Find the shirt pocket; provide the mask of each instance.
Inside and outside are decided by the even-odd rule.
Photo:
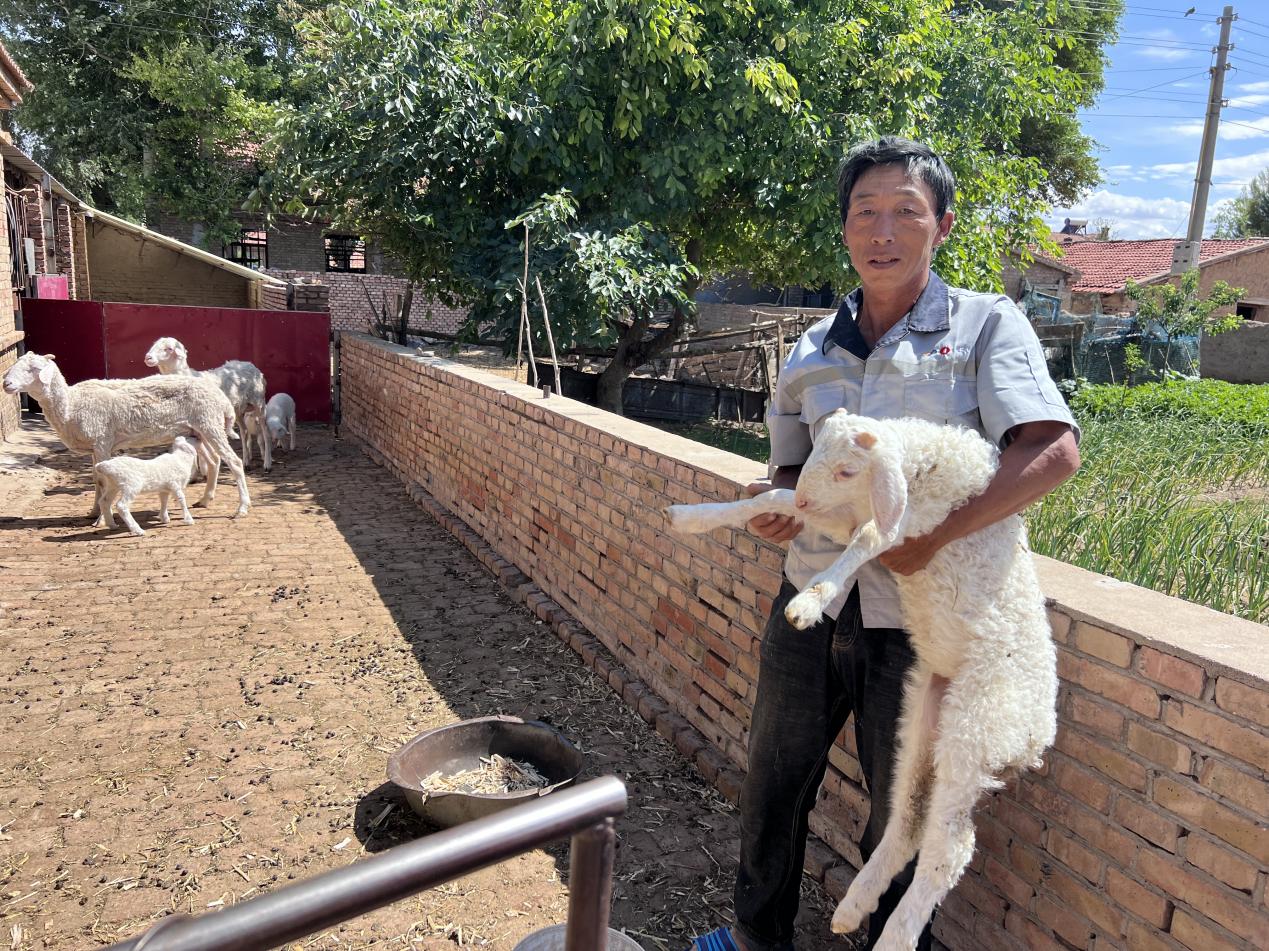
[[[807,390],[803,395],[800,419],[810,428],[813,440],[817,435],[824,418],[840,407],[850,409],[847,403],[848,395],[846,386],[841,384],[822,384]]]
[[[907,381],[904,391],[904,415],[942,424],[958,425],[977,430],[981,427],[976,383],[972,380],[958,379],[950,376],[939,378],[927,378]]]

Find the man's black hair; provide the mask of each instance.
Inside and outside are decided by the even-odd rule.
[[[873,167],[891,165],[902,165],[907,175],[927,185],[934,196],[936,216],[939,220],[954,203],[956,186],[954,174],[943,159],[929,147],[921,143],[896,136],[884,136],[879,139],[862,143],[853,147],[843,160],[838,181],[838,193],[842,222],[847,218],[851,191],[861,175]]]

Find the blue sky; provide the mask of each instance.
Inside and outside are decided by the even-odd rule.
[[[1065,216],[1110,221],[1114,238],[1152,238],[1185,237],[1209,86],[1209,70],[1219,35],[1218,19],[1224,4],[1205,0],[1128,0],[1120,26],[1120,42],[1110,49],[1106,86],[1095,107],[1080,114],[1084,131],[1099,143],[1098,157],[1106,179],[1079,204],[1068,209],[1055,208],[1048,222],[1058,228]],[[1236,0],[1229,64],[1223,95],[1228,102],[1219,130],[1205,228],[1208,235],[1219,204],[1237,195],[1241,187],[1269,164],[1269,0]],[[1092,5],[1104,0],[1073,0]],[[1196,13],[1182,16],[1192,5]]]

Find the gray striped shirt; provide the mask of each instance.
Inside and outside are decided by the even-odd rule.
[[[774,401],[768,412],[772,466],[797,466],[806,462],[823,419],[838,406],[875,419],[908,416],[972,428],[1003,448],[1009,429],[1028,422],[1057,421],[1070,425],[1078,437],[1078,428],[1050,376],[1037,336],[1018,307],[1005,296],[950,288],[932,271],[928,285],[912,309],[868,352],[855,322],[862,297],[861,288],[847,296],[837,314],[810,327],[799,339],[781,371]],[[857,573],[863,617],[866,627],[902,627],[896,585],[890,572],[872,561]],[[784,573],[799,588],[838,557],[842,549],[820,534],[805,528],[790,544]],[[850,588],[849,583],[827,612],[833,618],[840,612]]]

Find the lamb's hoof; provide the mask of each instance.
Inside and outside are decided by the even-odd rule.
[[[249,507],[244,505],[239,507],[237,511],[234,513],[233,518],[238,518],[243,516],[247,514]]]
[[[211,500],[205,497],[200,499],[193,503],[191,507],[196,508],[207,508]]]
[[[698,533],[702,530],[699,526],[699,516],[692,510],[693,506],[685,505],[671,505],[664,508],[663,513],[668,521],[670,530],[681,533]]]
[[[195,520],[191,517],[184,517],[182,520],[184,524],[189,525],[193,525]]]
[[[830,927],[832,932],[836,934],[851,934],[861,928],[867,916],[851,899],[849,894],[839,903],[833,915]]]
[[[147,533],[142,529],[138,529],[136,530],[130,530],[130,534],[137,537],[142,537]]]
[[[91,527],[95,528],[112,527],[112,525],[108,526],[103,516],[99,516],[91,523]]]
[[[823,606],[829,599],[822,590],[824,585],[817,585],[802,592],[793,598],[786,607],[785,616],[789,623],[798,630],[805,630],[819,622],[823,615]]]

